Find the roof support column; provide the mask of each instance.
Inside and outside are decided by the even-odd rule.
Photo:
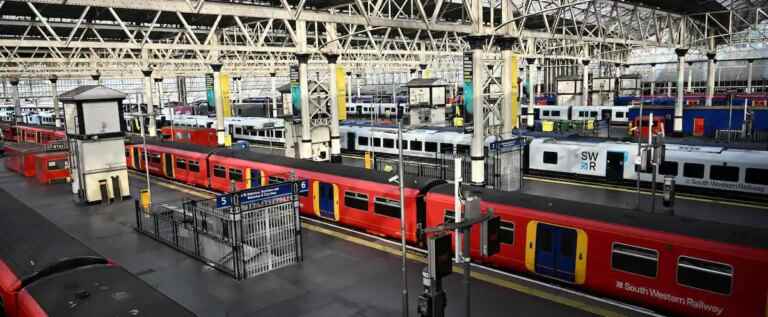
[[[656,70],[655,68],[656,64],[652,63],[651,65],[650,63],[651,69],[651,79],[650,92],[650,96],[653,97],[655,96],[655,92],[656,74]]]
[[[329,105],[331,117],[331,136],[330,134],[331,142],[331,152],[330,161],[333,163],[341,163],[342,159],[340,149],[340,136],[339,119],[338,98],[336,69],[339,56],[339,54],[329,53],[324,54],[328,61],[329,81]]]
[[[748,62],[747,69],[747,84],[746,93],[752,93],[752,86],[753,66],[753,59],[748,59],[747,62]]]
[[[157,108],[159,111],[161,115],[163,115],[163,111],[164,109],[162,101],[163,91],[162,85],[163,81],[163,77],[155,77],[154,79],[155,87],[157,94]]]
[[[502,78],[503,102],[501,111],[502,121],[502,135],[511,134],[512,130],[517,128],[519,120],[520,110],[518,98],[518,76],[517,72],[518,66],[518,58],[513,52],[512,48],[514,39],[509,37],[501,37],[496,39],[496,43],[501,47],[501,51],[503,62]]]
[[[297,53],[296,57],[299,63],[299,74],[300,98],[301,120],[302,129],[300,149],[299,150],[299,159],[312,159],[312,145],[310,119],[311,121],[309,104],[308,81],[308,69],[307,64],[311,54],[303,53]]]
[[[278,94],[276,88],[276,72],[272,71],[271,73],[270,71],[271,93],[271,101],[272,109],[271,113],[273,118],[277,118],[278,116],[278,111],[277,102]]]
[[[217,142],[219,146],[225,146],[226,134],[224,122],[224,113],[222,96],[221,91],[221,86],[222,86],[220,73],[223,65],[218,63],[209,64],[213,72],[214,82],[213,80],[214,88],[214,93],[216,120]]]
[[[528,70],[527,68],[527,74],[528,84],[527,88],[529,100],[528,99],[529,109],[533,109],[532,106],[535,105],[535,92],[534,88],[536,79],[536,58],[526,58]]]
[[[582,82],[582,95],[581,106],[589,106],[589,65],[590,61],[587,59],[582,59],[583,68],[582,75],[583,75]]]
[[[485,136],[483,100],[483,65],[482,61],[483,53],[483,47],[487,37],[475,35],[476,36],[469,36],[465,39],[469,44],[471,49],[472,65],[472,77],[471,84],[473,124],[473,134],[471,144],[471,183],[476,186],[484,186],[485,182],[485,165],[484,142]]]
[[[233,76],[233,82],[235,86],[235,92],[236,96],[235,101],[236,99],[237,103],[242,103],[242,77],[240,76]]]
[[[141,71],[144,76],[144,89],[143,100],[145,104],[149,124],[147,129],[148,131],[148,135],[152,137],[156,136],[156,120],[155,115],[154,104],[152,96],[152,80],[151,76],[153,71],[151,68],[147,68]]]
[[[57,90],[57,81],[58,79],[56,75],[52,75],[49,77],[50,85],[51,95],[53,107],[53,116],[55,124],[55,128],[61,128],[61,120],[59,115],[60,113],[59,100]]]
[[[535,72],[536,76],[535,78],[536,96],[541,96],[542,92],[543,80],[545,76],[544,72],[542,72],[543,68],[541,64],[536,64]]]
[[[19,88],[18,86],[20,81],[18,77],[14,76],[9,79],[9,81],[12,87],[11,89],[12,97],[14,105],[14,121],[18,123],[23,122],[22,112],[20,100]]]
[[[708,59],[707,76],[706,97],[705,102],[705,106],[712,106],[712,100],[714,93],[715,81],[716,61],[715,56],[716,58],[716,53],[710,52],[706,54]]]
[[[685,56],[688,50],[687,48],[678,48],[674,50],[678,58],[677,73],[677,84],[676,88],[677,96],[675,105],[674,110],[673,133],[677,135],[682,135],[683,131],[683,112],[684,90],[685,60]]]
[[[687,62],[688,66],[688,75],[686,92],[691,93],[693,92],[692,84],[693,80],[693,66],[692,68],[693,63],[691,62]]]

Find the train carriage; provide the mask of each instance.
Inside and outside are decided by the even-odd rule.
[[[507,193],[478,189],[482,200],[481,209],[493,208],[494,214],[502,217],[500,239],[502,252],[489,258],[482,258],[479,253],[479,231],[473,230],[472,256],[480,261],[573,285],[577,285],[606,295],[684,315],[701,316],[763,316],[767,307],[768,277],[761,273],[761,268],[768,263],[768,233],[759,229],[652,214],[642,214],[635,211],[518,193]],[[434,226],[454,220],[453,186],[440,186],[427,195],[428,226]]]

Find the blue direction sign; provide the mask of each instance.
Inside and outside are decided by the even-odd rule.
[[[260,202],[264,200],[270,199],[293,194],[293,183],[283,183],[279,184],[270,186],[266,186],[244,191],[237,193],[239,200],[239,204],[251,204]]]
[[[309,184],[308,180],[300,180],[299,183],[299,193],[301,194],[308,193],[309,191]]]
[[[219,208],[229,207],[233,205],[232,199],[232,195],[228,194],[224,194],[226,195],[217,195],[216,200],[216,207]]]
[[[507,152],[517,150],[522,146],[523,142],[521,138],[511,139],[501,140],[493,142],[489,145],[490,150],[497,150],[501,152]]]

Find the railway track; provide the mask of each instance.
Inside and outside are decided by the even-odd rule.
[[[572,298],[580,298],[591,301],[598,302],[607,306],[635,313],[640,316],[652,316],[657,317],[666,316],[646,308],[591,294],[552,283],[473,262],[470,266],[474,269],[471,274],[472,278],[539,297],[565,305],[585,310],[600,316],[626,316],[610,309],[599,307],[587,307],[586,304]],[[342,239],[351,242],[395,255],[401,255],[400,242],[379,236],[331,223],[325,220],[304,216],[300,216],[303,228]],[[214,198],[218,193],[214,191],[151,175],[152,181],[162,186],[198,197],[205,198]],[[407,245],[407,257],[411,260],[426,263],[427,250],[415,246]],[[131,176],[145,180],[146,174],[130,169]],[[453,268],[454,273],[463,274],[463,268],[456,263]]]
[[[609,183],[588,180],[584,179],[556,177],[540,175],[527,174],[522,178],[527,181],[531,181],[562,184],[606,190],[633,193],[637,193],[638,191],[636,186],[615,183]],[[748,200],[737,198],[732,198],[684,192],[676,192],[676,199],[680,199],[708,203],[713,203],[727,206],[753,208],[755,209],[768,210],[768,201]],[[343,158],[358,160],[365,160],[361,154],[348,152],[341,154]],[[648,196],[653,194],[649,186],[641,186],[639,194]],[[251,144],[252,147],[275,150],[280,148],[271,146],[260,144]],[[442,167],[436,164],[415,160],[405,162],[412,162],[437,168]],[[661,200],[661,189],[657,188],[656,194]]]

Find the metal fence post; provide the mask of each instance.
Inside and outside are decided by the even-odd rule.
[[[144,231],[143,230],[143,228],[141,220],[142,214],[141,216],[140,204],[137,198],[134,200],[135,204],[135,210],[136,220],[137,230],[140,232]]]

